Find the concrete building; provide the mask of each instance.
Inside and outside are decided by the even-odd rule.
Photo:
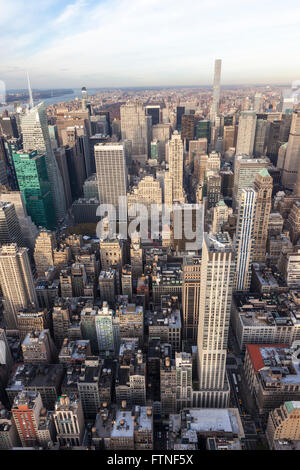
[[[236,266],[234,288],[238,291],[246,291],[250,288],[251,274],[251,265],[253,257],[254,233],[254,227],[256,208],[257,193],[252,189],[243,189],[241,193],[235,240],[236,262]]]
[[[183,322],[183,339],[188,340],[197,341],[199,317],[200,297],[201,271],[201,257],[185,257],[183,264],[183,273],[182,296]]]
[[[21,228],[14,205],[9,202],[0,202],[0,243],[3,244],[16,243],[20,247],[24,246],[24,241]]]
[[[232,242],[227,232],[215,234],[204,234],[204,239],[202,251],[202,268],[205,275],[201,277],[200,292],[200,302],[198,336],[198,370],[199,388],[203,393],[203,406],[225,407],[229,397],[225,382],[226,359],[231,303],[235,263]]]
[[[264,262],[266,258],[266,249],[268,233],[268,226],[272,203],[272,198],[273,180],[266,168],[263,168],[258,174],[254,182],[254,189],[256,192],[256,207],[253,231],[253,237],[254,241],[253,246],[253,262]]]
[[[12,415],[18,432],[19,438],[23,447],[33,447],[38,445],[38,428],[40,413],[43,407],[43,405],[40,393],[34,392],[25,392],[23,391],[18,394],[15,399],[12,406]]]
[[[192,357],[189,353],[181,352],[176,352],[175,356],[176,378],[176,399],[177,411],[179,411],[186,407],[191,406],[192,402]]]
[[[279,407],[273,410],[269,413],[266,435],[271,450],[278,450],[277,444],[282,445],[287,444],[291,441],[296,441],[296,444],[299,444],[300,438],[300,401],[287,401]]]
[[[300,358],[299,341],[295,341],[291,347],[285,344],[271,345],[273,344],[258,345],[247,345],[244,366],[245,376],[248,384],[249,390],[254,396],[260,414],[266,413],[280,406],[286,401],[298,401],[300,396],[300,379],[299,366]]]
[[[294,189],[296,181],[299,168],[300,146],[300,112],[293,113],[288,142],[286,153],[283,166],[282,179],[282,184],[286,187],[290,189]]]
[[[67,447],[80,446],[82,442],[85,428],[83,411],[81,401],[76,395],[69,395],[71,396],[61,395],[58,399],[55,405],[54,418],[55,428],[56,426],[57,437],[60,447],[65,448]]]
[[[38,304],[36,293],[34,286],[33,278],[30,265],[27,248],[18,248],[16,244],[9,245],[3,245],[0,250],[0,282],[3,294],[4,316],[7,329],[17,329],[17,314],[20,309],[33,307],[37,308]]]
[[[126,197],[127,187],[127,173],[125,159],[125,153],[123,144],[110,143],[106,144],[100,144],[95,146],[95,152],[96,172],[98,184],[99,199],[101,204],[112,204],[116,209],[119,205],[119,197]]]
[[[234,172],[233,195],[233,209],[237,208],[240,201],[240,197],[242,189],[249,188],[254,188],[254,182],[260,170],[267,167],[269,163],[269,159],[265,158],[256,159],[243,155],[236,155],[234,163]]]
[[[183,145],[180,134],[175,130],[170,141],[168,141],[167,148],[168,155],[169,169],[168,175],[172,182],[172,187],[171,191],[172,197],[171,196],[172,202],[178,201],[176,202],[185,203],[185,197],[183,187]]]
[[[22,344],[22,352],[24,360],[24,364],[25,363],[50,364],[56,361],[57,352],[49,331],[50,330],[43,330],[40,332],[33,331],[27,334]]]
[[[244,351],[247,344],[291,344],[295,341],[300,339],[300,305],[297,291],[292,291],[289,293],[279,293],[253,294],[235,293],[233,297],[231,320],[233,328],[240,350]]]
[[[45,277],[45,273],[53,266],[54,266],[53,251],[55,247],[55,238],[53,232],[44,229],[40,231],[39,235],[36,240],[35,244],[34,257],[38,277]]]
[[[253,154],[254,143],[256,126],[256,113],[253,111],[242,111],[239,120],[236,149],[236,155],[245,155],[252,156]]]
[[[109,268],[111,269],[104,270],[100,272],[99,278],[100,298],[103,302],[107,302],[110,306],[114,306],[116,296],[117,278],[117,274],[115,269]]]
[[[62,364],[20,364],[12,374],[7,384],[6,391],[10,404],[12,405],[15,398],[21,391],[35,392],[39,392],[41,396],[43,404],[48,410],[53,410],[55,402],[59,393],[64,373]]]

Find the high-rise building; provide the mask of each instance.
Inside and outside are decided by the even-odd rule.
[[[176,130],[181,131],[182,121],[182,116],[184,115],[185,111],[185,107],[183,106],[177,106],[176,113]]]
[[[265,155],[266,151],[267,141],[268,126],[269,124],[266,118],[257,118],[254,145],[254,149],[253,153],[256,158],[259,158]]]
[[[156,125],[160,123],[160,105],[147,105],[146,108],[147,115],[151,116],[152,118],[152,125]]]
[[[217,115],[219,111],[220,93],[221,70],[222,60],[218,59],[216,60],[215,61],[214,73],[213,92],[213,99],[211,111],[211,120],[214,124]]]
[[[197,342],[199,309],[200,295],[201,269],[201,257],[185,257],[183,265],[182,307],[183,311],[183,339]]]
[[[202,266],[203,274],[201,278],[200,293],[200,303],[198,329],[198,372],[199,388],[203,396],[202,403],[203,407],[226,407],[229,399],[229,392],[226,388],[225,382],[227,349],[231,303],[235,263],[232,243],[228,233],[209,234],[205,233],[202,250]]]
[[[252,156],[253,154],[254,143],[256,126],[256,113],[253,111],[242,111],[239,120],[237,140],[236,151],[236,155],[245,155]]]
[[[253,251],[253,262],[265,262],[266,258],[266,249],[268,234],[268,224],[272,205],[272,201],[273,179],[266,168],[263,168],[258,174],[254,182],[254,188],[257,194],[256,201],[256,212],[254,221],[253,240],[254,238]]]
[[[15,243],[19,246],[24,246],[24,240],[22,234],[21,228],[19,222],[14,205],[9,202],[0,202],[0,243],[3,244]]]
[[[238,156],[235,157],[234,168],[233,197],[233,207],[236,208],[238,207],[240,201],[240,197],[242,189],[247,188],[254,188],[254,182],[260,170],[267,167],[270,163],[268,158],[262,158],[258,159],[250,158],[247,156]]]
[[[185,199],[183,187],[183,145],[180,134],[175,130],[172,136],[167,145],[168,149],[169,172],[168,174],[172,182],[172,188],[171,192],[173,197],[171,198],[173,202],[179,202],[184,203]]]
[[[297,174],[299,170],[300,150],[300,112],[293,113],[290,131],[287,148],[286,154],[283,167],[282,176],[282,184],[289,189],[293,189],[297,178]]]
[[[57,356],[57,352],[54,344],[52,339],[50,335],[50,331],[46,329],[41,331],[33,331],[27,334],[22,344],[22,354],[24,359],[24,363],[28,363],[33,364],[33,363],[42,364],[50,364],[55,363]]]
[[[43,229],[40,233],[36,240],[35,244],[34,255],[35,264],[38,276],[41,277],[45,277],[45,273],[53,266],[54,266],[54,262],[53,251],[55,247],[55,238],[53,232]]]
[[[145,109],[141,102],[127,102],[126,104],[121,106],[120,110],[121,120],[121,128],[122,140],[130,140],[132,144],[132,156],[141,155],[148,155],[150,146],[148,122],[149,121],[145,113]],[[148,116],[150,120],[150,122],[152,117]]]
[[[13,360],[9,346],[7,339],[6,334],[4,329],[0,328],[0,365],[5,365],[10,371],[12,364],[13,366]]]
[[[113,306],[115,302],[116,291],[117,283],[117,273],[115,269],[109,268],[110,269],[102,270],[100,273],[99,277],[100,299],[103,301],[107,301],[110,306]]]
[[[120,196],[126,196],[127,184],[127,173],[125,159],[125,153],[123,144],[118,144],[112,143],[110,144],[99,144],[94,147],[95,152],[96,170],[98,185],[99,196],[101,204],[112,204],[116,209],[118,206]]]
[[[83,410],[81,401],[76,394],[68,396],[66,395],[61,395],[58,399],[55,405],[54,417],[54,421],[57,433],[57,439],[61,447],[66,447],[81,446],[85,427]]]
[[[35,150],[28,153],[21,151],[13,154],[14,163],[19,187],[23,195],[28,214],[36,225],[44,227],[48,229],[53,229],[55,225],[55,215],[50,184],[47,171],[45,155],[40,154]]]
[[[50,183],[51,192],[54,204],[56,218],[58,220],[64,217],[66,212],[66,207],[64,190],[62,177],[53,152],[48,127],[46,109],[44,103],[39,103],[38,105],[29,109],[26,114],[21,117],[21,125],[23,140],[23,147],[25,151],[29,151],[36,150],[46,155],[46,165]]]
[[[14,205],[20,226],[24,242],[24,245],[33,250],[36,237],[38,234],[38,230],[36,226],[32,221],[31,217],[27,215],[27,213],[23,195],[21,191],[12,191],[4,189],[1,189],[0,196],[0,201],[12,203]]]
[[[189,141],[194,139],[195,131],[195,116],[192,114],[185,114],[182,116],[181,127],[181,137],[184,143],[186,141],[187,145],[187,149],[188,147]]]
[[[3,294],[4,314],[5,321],[7,329],[17,329],[17,314],[19,310],[30,307],[37,307],[38,303],[29,260],[27,248],[18,248],[16,244],[12,244],[10,245],[3,245],[0,249],[0,282]]]
[[[225,203],[223,199],[216,204],[216,205],[213,209],[212,233],[217,233],[222,231],[223,227],[228,221],[229,217],[232,213],[232,208],[229,208]]]
[[[23,447],[32,447],[38,444],[38,428],[40,417],[40,413],[43,407],[41,396],[39,392],[31,391],[21,391],[16,397],[12,406],[12,414],[18,433],[21,442]]]
[[[95,317],[95,323],[99,355],[108,355],[114,352],[115,348],[113,330],[113,311],[109,307],[108,302],[104,301],[101,309],[97,313]]]
[[[183,352],[176,352],[175,355],[176,379],[176,392],[177,412],[192,405],[192,358],[191,354]]]
[[[289,447],[290,448],[288,444],[294,441],[300,441],[300,401],[285,401],[280,407],[270,411],[268,418],[266,433],[270,449],[274,450],[278,450],[278,447],[282,446],[281,448]]]
[[[235,241],[236,259],[235,290],[242,291],[246,291],[250,288],[251,274],[251,265],[253,254],[253,247],[254,243],[253,236],[257,194],[253,189],[243,189],[241,195],[238,216]]]
[[[64,148],[57,148],[54,150],[54,154],[61,174],[63,182],[63,185],[66,203],[66,207],[67,209],[71,206],[72,202],[72,196],[70,182],[68,167],[67,160],[66,149]]]

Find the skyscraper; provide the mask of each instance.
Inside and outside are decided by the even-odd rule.
[[[253,188],[255,179],[260,170],[267,167],[270,163],[268,158],[260,158],[254,159],[247,156],[241,155],[240,156],[236,155],[234,162],[234,172],[233,195],[233,207],[237,208],[239,204],[241,192],[243,188]]]
[[[5,321],[7,329],[17,329],[17,314],[20,309],[24,309],[31,307],[36,308],[38,303],[30,265],[27,248],[18,248],[16,244],[12,244],[8,245],[3,245],[0,249],[0,282],[3,294],[4,314]]]
[[[99,196],[101,204],[111,204],[117,207],[118,205],[120,196],[126,196],[127,186],[127,171],[126,167],[124,146],[122,144],[112,143],[107,144],[99,144],[95,146],[95,154],[96,170],[98,185]]]
[[[39,277],[44,277],[46,272],[54,265],[53,251],[55,247],[55,240],[54,236],[52,232],[46,230],[42,230],[36,240],[35,245],[34,253],[34,257],[37,273]]]
[[[0,202],[0,243],[2,244],[15,243],[19,246],[24,246],[24,242],[19,222],[14,205],[9,202]]]
[[[12,415],[16,425],[19,437],[23,447],[30,447],[38,445],[38,428],[40,417],[40,413],[43,407],[41,396],[39,392],[31,391],[21,391],[15,398],[12,408]]]
[[[216,60],[215,61],[214,76],[213,89],[213,99],[211,111],[211,120],[214,124],[217,115],[219,111],[220,91],[221,70],[222,60],[218,59]]]
[[[252,189],[243,189],[241,194],[240,201],[235,240],[236,260],[235,289],[239,291],[248,290],[250,286],[251,276],[251,266],[253,251],[253,235],[255,215],[256,205],[256,192]],[[268,225],[266,225],[267,230]]]
[[[172,182],[172,202],[185,202],[183,187],[183,143],[180,135],[178,131],[174,131],[171,140],[169,140],[167,144],[168,150],[169,172],[168,176],[169,176]]]
[[[242,111],[240,117],[239,121],[238,130],[236,150],[236,155],[248,155],[252,157],[253,153],[256,125],[256,113],[253,111]]]
[[[297,173],[299,169],[300,153],[300,111],[293,113],[293,114],[289,137],[288,142],[286,154],[283,167],[282,176],[282,184],[289,189],[293,189],[297,179]]]
[[[38,105],[28,110],[26,114],[21,117],[21,125],[23,140],[23,147],[25,151],[29,151],[36,150],[46,155],[46,163],[55,210],[56,219],[58,220],[64,217],[66,212],[66,208],[65,197],[62,178],[52,149],[47,120],[46,109],[44,103],[39,103]]]
[[[205,233],[202,250],[202,271],[200,291],[200,302],[198,332],[198,370],[199,388],[202,394],[202,407],[226,407],[229,399],[229,392],[225,385],[226,359],[232,292],[234,277],[234,253],[232,243],[228,233],[209,234]]]
[[[150,116],[146,116],[144,106],[139,102],[129,102],[120,107],[121,123],[121,128],[122,140],[130,140],[132,143],[132,156],[139,155],[148,155],[150,145],[151,137],[149,141],[149,128],[148,130]]]
[[[268,235],[268,227],[270,214],[272,205],[272,201],[273,179],[266,168],[263,168],[258,174],[254,182],[254,188],[257,194],[256,203],[256,212],[255,216],[253,238],[254,236],[253,261],[258,262],[265,262],[266,258],[266,247]]]
[[[19,187],[23,195],[28,214],[36,225],[52,229],[55,227],[55,215],[50,183],[48,177],[45,155],[39,154],[36,150],[28,153],[21,151],[13,154],[14,163]]]
[[[183,339],[188,340],[197,341],[200,294],[201,272],[201,257],[185,257],[183,265],[183,275],[182,298],[183,320],[184,327],[183,332]]]

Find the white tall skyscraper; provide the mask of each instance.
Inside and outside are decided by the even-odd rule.
[[[172,200],[173,202],[177,201],[183,203],[185,202],[185,197],[183,187],[183,143],[180,135],[178,131],[174,131],[171,140],[168,141],[167,146],[168,159],[169,165],[169,169],[168,176],[172,182]]]
[[[52,194],[57,221],[66,215],[66,206],[64,190],[62,177],[52,149],[48,126],[46,110],[44,103],[39,103],[38,105],[27,110],[26,114],[21,116],[21,127],[23,139],[23,147],[25,151],[36,150],[39,152],[45,153],[48,175],[50,181]]]
[[[17,329],[17,314],[20,309],[32,307],[37,308],[38,304],[28,253],[28,248],[18,248],[16,244],[11,244],[9,245],[3,245],[0,249],[0,282],[3,294],[4,314],[5,321],[7,329]]]
[[[225,379],[228,336],[235,263],[232,243],[228,232],[211,234],[204,233],[201,268],[202,272],[200,292],[200,303],[198,333],[198,370],[199,388],[202,395],[202,407],[227,407],[229,394]]]
[[[217,115],[219,111],[220,91],[221,70],[222,60],[218,59],[216,60],[215,61],[214,76],[213,89],[213,100],[211,110],[211,120],[214,124]]]
[[[132,156],[139,155],[148,155],[151,138],[151,125],[149,129],[149,123],[151,123],[151,117],[145,115],[145,109],[142,103],[138,102],[129,102],[120,107],[121,125],[121,133],[123,141],[128,140],[132,142]]]
[[[99,197],[101,204],[111,204],[117,207],[119,202],[118,198],[121,196],[126,196],[127,190],[127,170],[125,160],[125,153],[123,144],[119,143],[109,143],[105,144],[99,144],[94,147],[95,158]]]
[[[242,111],[239,120],[238,133],[237,138],[236,155],[248,155],[252,157],[253,153],[256,125],[256,111]]]
[[[235,240],[236,262],[235,289],[239,291],[248,290],[250,286],[251,274],[251,266],[254,242],[253,235],[255,217],[256,203],[256,191],[252,189],[243,189],[241,194]]]

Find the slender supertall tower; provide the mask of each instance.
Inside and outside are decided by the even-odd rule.
[[[255,217],[256,203],[256,192],[252,189],[243,189],[241,195],[236,232],[235,244],[236,256],[235,290],[240,291],[246,291],[250,288],[251,272],[251,266],[254,240],[253,239],[253,234]],[[268,224],[267,223],[266,228],[267,230]]]
[[[221,59],[217,59],[216,61],[215,59],[214,77],[213,88],[213,99],[211,111],[211,120],[214,124],[217,115],[219,111],[220,91],[221,69],[222,62]]]
[[[228,232],[223,233],[204,234],[203,249],[202,247],[200,302],[198,332],[198,371],[199,387],[201,399],[197,406],[204,407],[228,407],[229,389],[225,378],[226,370],[226,360],[230,315],[235,263],[233,245]]]
[[[27,113],[21,117],[21,127],[23,139],[23,147],[25,152],[28,151],[36,150],[46,155],[46,165],[51,187],[51,191],[54,203],[56,217],[57,221],[65,216],[66,212],[66,204],[62,177],[52,149],[48,126],[46,109],[44,103],[40,103],[28,110]]]

